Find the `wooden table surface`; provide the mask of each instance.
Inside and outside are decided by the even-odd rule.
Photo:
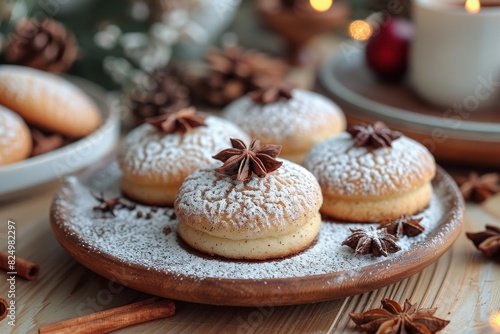
[[[437,316],[452,321],[441,333],[476,333],[481,334],[500,333],[500,264],[487,260],[462,233],[451,249],[438,260],[420,273],[400,282],[375,291],[338,300],[313,304],[280,307],[246,308],[211,306],[176,301],[177,314],[171,318],[155,321],[118,331],[120,333],[200,333],[204,334],[239,333],[358,333],[348,316],[348,312],[360,312],[380,306],[380,299],[389,298],[402,302],[407,298],[424,307],[438,307]],[[48,217],[50,204],[58,184],[37,193],[8,203],[0,203],[0,250],[5,250],[7,241],[7,219],[15,220],[17,237],[16,248],[17,255],[40,264],[41,272],[37,280],[31,282],[16,278],[16,327],[9,326],[6,319],[0,322],[0,333],[35,333],[40,326],[118,306],[147,298],[146,294],[120,286],[92,272],[73,260],[59,245],[51,231]],[[478,231],[483,229],[485,224],[500,225],[500,194],[481,205],[468,204],[464,231]],[[330,54],[339,44],[339,40],[318,43],[324,51],[316,54]],[[7,297],[6,273],[0,271],[0,297]],[[499,314],[495,331],[489,321],[495,314]],[[295,73],[299,79],[294,81],[302,83],[304,75]]]
[[[438,316],[452,321],[442,333],[496,333],[490,324],[492,316],[500,313],[500,264],[484,259],[463,233],[451,249],[435,263],[418,274],[393,285],[372,292],[343,299],[313,304],[281,307],[247,308],[208,306],[181,302],[176,303],[179,312],[173,317],[128,328],[118,332],[123,333],[302,333],[358,333],[348,316],[348,312],[361,312],[380,305],[380,299],[391,298],[402,302],[407,297],[425,307],[438,307]],[[56,241],[49,226],[49,205],[58,185],[54,185],[45,190],[20,200],[0,204],[0,249],[6,249],[7,233],[6,226],[8,218],[16,222],[17,241],[16,246],[17,255],[41,264],[41,274],[37,280],[31,282],[16,278],[16,327],[10,327],[5,319],[0,323],[0,333],[35,333],[40,326],[126,304],[146,298],[146,294],[122,287],[92,272],[73,260]],[[481,230],[485,224],[500,225],[500,196],[496,196],[481,205],[468,204],[467,209],[465,231]],[[7,298],[6,274],[1,272],[0,296]],[[498,317],[496,332],[500,332],[500,321]]]

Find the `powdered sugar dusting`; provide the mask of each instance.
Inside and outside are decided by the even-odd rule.
[[[246,183],[240,182],[214,172],[214,167],[205,168],[197,171],[186,179],[179,191],[176,200],[177,210],[187,215],[194,215],[213,218],[210,225],[215,228],[223,227],[227,230],[241,232],[264,233],[269,227],[281,229],[299,220],[303,213],[317,213],[322,203],[321,189],[313,175],[301,166],[285,160],[280,168],[263,178],[254,177]],[[272,220],[267,218],[272,215]]]
[[[159,131],[149,124],[144,124],[135,129],[127,136],[119,154],[121,168],[128,174],[147,178],[152,182],[167,182],[171,176],[189,174],[201,167],[211,165],[214,161],[212,156],[224,149],[231,147],[230,138],[238,138],[248,143],[249,138],[240,128],[228,121],[214,116],[209,116],[205,122],[207,126],[198,127],[185,134],[180,133],[166,134]]]
[[[366,228],[377,225],[347,224],[323,222],[317,241],[313,246],[298,255],[281,260],[262,262],[241,262],[202,257],[191,253],[179,244],[176,234],[177,221],[170,218],[171,209],[159,209],[150,220],[136,217],[135,213],[127,210],[117,210],[117,218],[91,210],[97,203],[88,192],[104,191],[107,196],[119,196],[118,184],[121,174],[115,162],[93,177],[91,183],[85,183],[74,177],[68,178],[55,199],[53,216],[58,227],[68,235],[78,236],[78,242],[82,247],[82,252],[89,250],[109,254],[125,264],[134,264],[142,266],[146,270],[154,270],[161,273],[169,273],[176,279],[183,280],[187,276],[197,280],[208,278],[223,279],[254,279],[263,280],[275,278],[291,278],[342,272],[336,280],[324,281],[325,286],[353,279],[360,268],[374,264],[381,264],[388,268],[403,260],[406,253],[415,247],[431,247],[439,242],[443,235],[458,227],[460,219],[443,227],[444,219],[451,214],[463,214],[452,207],[457,204],[450,198],[450,185],[446,182],[435,182],[434,192],[429,207],[418,215],[423,218],[421,223],[426,229],[423,233],[413,238],[403,237],[399,243],[402,250],[387,257],[361,256],[354,257],[349,247],[339,245],[350,233],[349,228]],[[165,226],[170,226],[172,233],[165,235],[162,231]],[[138,205],[136,210],[148,211],[149,207]],[[435,232],[439,226],[440,234]]]
[[[316,93],[298,89],[292,90],[293,98],[289,100],[281,100],[275,103],[264,105],[259,105],[252,101],[249,97],[245,96],[231,103],[224,111],[224,117],[239,125],[244,130],[252,136],[266,142],[272,142],[281,143],[290,138],[305,134],[304,140],[312,133],[320,132],[325,124],[339,129],[343,129],[345,125],[345,119],[340,109],[333,102],[322,96]]]
[[[349,133],[342,133],[315,146],[304,160],[304,166],[316,176],[322,188],[332,195],[359,195],[365,197],[391,195],[412,190],[413,184],[422,185],[431,178],[435,163],[432,156],[423,145],[407,137],[402,137],[392,142],[392,148],[383,148],[372,150],[371,148],[361,147],[357,148],[353,146],[354,141]]]
[[[19,131],[23,126],[24,122],[21,117],[16,114],[8,109],[0,105],[0,147],[2,148],[0,151],[0,166],[4,161],[6,156],[10,155],[12,151],[13,152],[21,148],[23,142],[18,139]]]

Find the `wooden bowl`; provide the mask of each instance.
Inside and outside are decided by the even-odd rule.
[[[280,35],[285,39],[288,45],[288,59],[291,64],[301,64],[307,62],[309,55],[305,54],[307,52],[305,48],[307,43],[315,37],[326,33],[344,24],[347,20],[350,14],[350,8],[347,4],[334,2],[331,8],[324,12],[315,12],[313,11],[301,12],[290,10],[270,10],[266,4],[268,0],[256,1],[256,7],[258,15],[262,21],[266,26]]]
[[[155,295],[186,301],[207,304],[241,306],[288,305],[323,301],[362,293],[395,283],[420,271],[438,259],[453,243],[460,234],[464,212],[464,204],[457,186],[444,170],[439,169],[433,183],[435,194],[428,209],[421,213],[426,231],[415,238],[406,239],[406,248],[385,258],[377,258],[370,255],[354,257],[350,248],[340,245],[342,240],[350,234],[349,227],[360,227],[360,224],[349,224],[324,221],[317,241],[307,250],[295,256],[279,260],[263,262],[233,261],[206,256],[195,251],[180,242],[175,233],[177,222],[169,218],[171,209],[157,209],[152,219],[137,218],[136,213],[125,210],[116,210],[117,218],[91,210],[97,204],[90,195],[104,190],[109,197],[119,195],[119,180],[121,176],[116,162],[96,167],[79,176],[68,178],[58,192],[51,207],[51,226],[58,241],[73,258],[89,269],[109,279],[131,288]],[[150,208],[138,204],[136,209],[146,213]],[[173,231],[166,236],[162,231],[165,225]]]

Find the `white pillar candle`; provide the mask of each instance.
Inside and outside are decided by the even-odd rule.
[[[476,110],[488,105],[500,98],[500,0],[483,0],[481,10],[474,14],[468,12],[465,7],[465,1],[413,0],[413,14],[415,26],[415,39],[412,46],[410,65],[410,80],[413,87],[420,96],[431,103],[447,107],[461,104],[469,111]]]

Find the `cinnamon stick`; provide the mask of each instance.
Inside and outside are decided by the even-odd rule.
[[[64,328],[89,322],[102,319],[111,316],[122,313],[129,313],[142,307],[159,301],[162,299],[159,297],[152,298],[137,302],[127,305],[110,309],[80,317],[63,321],[50,325],[43,327],[38,330],[40,334],[44,333],[48,333],[54,331]]]
[[[143,301],[81,317],[68,320],[47,326],[39,328],[38,332],[41,334],[45,333],[52,334],[75,334],[108,333],[112,331],[137,324],[162,318],[166,318],[175,314],[175,305],[173,301],[159,298],[152,298]]]
[[[3,298],[0,297],[0,321],[4,319],[7,315],[8,313],[8,305],[7,301]]]
[[[31,281],[36,279],[39,273],[40,269],[39,265],[14,255],[10,255],[10,254],[6,252],[0,251],[0,268],[8,272],[13,273],[23,278]],[[8,263],[13,261],[15,262],[13,267]]]

